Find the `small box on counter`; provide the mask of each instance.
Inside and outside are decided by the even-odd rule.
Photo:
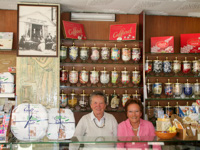
[[[151,53],[174,53],[174,36],[165,36],[163,37],[151,37]]]
[[[12,49],[13,41],[13,32],[0,32],[0,51],[1,49],[4,50],[11,50]]]
[[[200,53],[200,33],[194,33],[192,34],[182,34],[180,35],[181,47],[181,53]]]
[[[86,40],[86,35],[85,33],[83,24],[72,22],[68,21],[64,21],[63,19],[62,24],[63,22],[63,33],[65,38],[78,39]]]
[[[136,40],[136,30],[137,24],[135,23],[132,23],[128,24],[123,24],[111,25],[110,28],[110,33],[109,40]]]

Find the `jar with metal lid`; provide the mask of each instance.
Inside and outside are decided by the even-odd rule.
[[[132,61],[133,59],[134,63],[138,63],[140,61],[141,55],[141,49],[139,48],[132,48]]]
[[[138,91],[136,90],[135,94],[132,94],[133,100],[140,100],[141,102],[141,94],[138,94]]]
[[[67,104],[68,99],[67,94],[65,94],[63,90],[61,90],[60,99],[60,108],[64,108],[68,105]]]
[[[117,86],[118,82],[119,84],[120,77],[120,73],[118,70],[117,72],[115,66],[113,71],[111,71],[111,82],[113,86]]]
[[[74,90],[71,90],[73,91],[69,94],[68,105],[70,108],[70,109],[74,110],[78,102],[77,95],[77,93],[76,95]]]
[[[192,83],[189,83],[188,80],[188,78],[186,83],[184,83],[183,91],[186,97],[187,98],[191,97],[193,93]]]
[[[107,72],[105,66],[103,71],[101,71],[100,78],[101,85],[102,83],[104,87],[105,86],[109,83],[110,79],[110,75],[108,71]]]
[[[174,113],[174,108],[171,106],[170,105],[168,101],[168,105],[164,107],[165,111],[165,115],[166,113],[170,118]]]
[[[176,104],[174,107],[174,113],[178,115],[179,115],[179,105],[177,101]]]
[[[83,68],[80,72],[79,76],[79,80],[82,86],[84,86],[88,83],[89,77],[89,71],[86,71],[84,66]]]
[[[95,43],[93,47],[91,47],[91,59],[93,62],[97,62],[98,61],[100,56],[99,47],[96,47]]]
[[[166,74],[170,74],[172,71],[172,61],[168,60],[168,57],[165,58],[167,59],[163,61],[163,72]]]
[[[163,107],[159,105],[159,101],[158,104],[158,105],[154,107],[154,114],[155,118],[161,118],[162,115],[164,115]]]
[[[78,47],[74,45],[74,42],[73,45],[69,47],[69,56],[70,60],[74,62],[74,60],[75,62],[78,56]]]
[[[148,60],[148,56],[145,62],[145,73],[150,74],[148,73],[152,72],[152,60]]]
[[[196,59],[198,58],[196,57],[195,56],[195,60],[192,61],[192,71],[195,76],[198,76],[198,74],[200,71],[200,61]]]
[[[125,66],[124,71],[121,71],[121,83],[125,86],[127,86],[130,82],[130,71],[127,71]]]
[[[162,92],[162,83],[158,82],[158,78],[157,81],[153,84],[152,89],[154,96],[159,98],[161,96]]]
[[[198,79],[196,79],[196,83],[194,83],[194,93],[195,97],[200,97],[200,82],[199,84]]]
[[[60,49],[60,58],[61,62],[65,61],[67,57],[67,46],[63,46],[63,44]]]
[[[178,80],[178,78],[176,83],[174,83],[174,86],[173,91],[175,98],[179,98],[181,96],[182,92],[182,83],[179,83]]]
[[[115,43],[115,47],[112,47],[111,50],[111,59],[114,61],[118,61],[120,58],[120,48],[117,48]]]
[[[165,83],[165,87],[164,88],[165,94],[167,98],[171,98],[173,95],[173,83],[170,83],[170,79],[169,78],[167,83]]]
[[[173,59],[173,66],[172,64],[173,71],[176,75],[177,74],[181,71],[181,61],[178,60],[176,56],[174,61]]]
[[[122,59],[125,63],[126,62],[130,61],[131,57],[131,49],[126,47],[128,46],[126,44],[124,48],[122,48]]]
[[[158,59],[154,60],[153,61],[153,69],[154,73],[158,76],[162,71],[162,60],[159,60],[158,57],[159,56],[155,57]]]
[[[117,111],[118,107],[119,107],[120,99],[118,94],[116,94],[115,89],[112,95],[111,94],[111,99],[110,104],[112,112],[113,111]]]
[[[106,47],[106,43],[104,47],[101,47],[101,59],[105,62],[107,62],[109,60],[110,56],[110,48],[108,47]]]
[[[63,66],[60,72],[60,81],[63,82],[67,82],[68,78],[68,72],[69,71],[65,70],[65,66]]]
[[[87,110],[87,108],[89,104],[89,95],[87,94],[85,94],[85,90],[83,90],[81,94],[79,96],[79,105],[81,110],[83,111]]]
[[[131,94],[127,94],[127,90],[126,89],[124,94],[122,94],[122,106],[125,107],[125,103],[131,98]]]
[[[185,74],[187,74],[191,72],[191,61],[189,61],[188,62],[187,57],[185,57],[185,61],[182,62],[182,72]]]
[[[135,66],[135,71],[132,71],[132,83],[136,86],[138,86],[140,84],[141,78],[140,71],[137,71]]]
[[[97,86],[97,85],[99,81],[99,71],[96,71],[95,67],[93,67],[93,71],[90,71],[90,81],[93,86]]]
[[[75,70],[75,67],[73,67],[71,71],[69,73],[69,82],[72,84],[77,84],[78,82],[78,71]]]
[[[103,94],[105,95],[106,99],[106,110],[111,110],[110,103],[110,97],[108,93],[107,95],[105,90],[103,90]]]
[[[149,79],[148,79],[146,84],[147,90],[147,97],[150,98],[151,98],[153,93],[152,88],[152,83],[149,83]]]
[[[148,102],[147,111],[147,116],[149,121],[153,120],[151,119],[154,118],[154,110],[153,106],[150,105],[150,102]]]
[[[89,47],[87,47],[86,48],[85,43],[83,47],[80,47],[80,58],[82,62],[86,62],[88,60],[89,56]]]

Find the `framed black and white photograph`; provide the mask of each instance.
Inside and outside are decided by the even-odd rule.
[[[40,5],[18,4],[18,51],[17,55],[20,56],[32,57],[36,56],[39,57],[43,56],[48,57],[57,57],[58,55],[58,6],[56,5]]]

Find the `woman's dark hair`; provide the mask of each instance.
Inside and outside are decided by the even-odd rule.
[[[143,114],[143,105],[141,101],[140,100],[136,100],[130,99],[125,103],[125,112],[127,115],[128,107],[129,105],[134,104],[138,104],[140,108],[140,110]]]

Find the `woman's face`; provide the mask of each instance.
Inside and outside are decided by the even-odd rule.
[[[140,108],[138,104],[130,104],[127,109],[127,116],[129,119],[131,123],[132,124],[136,124],[140,122],[140,119],[142,115],[142,111],[141,113]]]

